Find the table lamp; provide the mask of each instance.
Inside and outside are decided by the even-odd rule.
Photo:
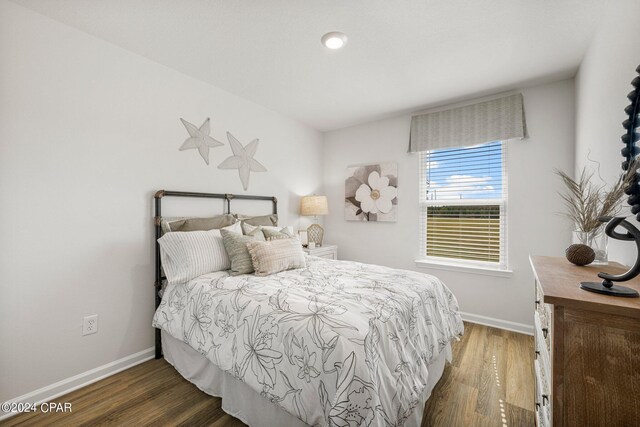
[[[325,196],[311,195],[313,196],[305,196],[301,198],[300,207],[300,215],[305,216],[313,216],[315,223],[311,225],[307,228],[308,241],[309,243],[313,242],[316,246],[321,246],[323,241],[324,231],[323,227],[317,223],[318,221],[318,216],[328,214],[328,208],[327,197]]]

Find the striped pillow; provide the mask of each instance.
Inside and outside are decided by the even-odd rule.
[[[220,229],[205,231],[177,232],[169,232],[158,240],[161,251],[161,260],[169,284],[183,283],[207,273],[230,269],[230,261],[222,241]],[[240,223],[236,223],[223,229],[241,233]]]
[[[247,243],[247,247],[251,256],[254,269],[257,276],[266,276],[275,273],[287,270],[306,267],[305,258],[301,243],[296,239],[281,239],[263,242],[261,241],[252,241]]]

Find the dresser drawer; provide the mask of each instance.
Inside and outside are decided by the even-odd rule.
[[[553,401],[552,396],[552,384],[551,369],[549,355],[543,340],[537,340],[535,344],[536,348],[536,357],[534,363],[534,370],[536,378],[536,403],[540,403],[540,408],[537,410],[546,417],[540,425],[551,425],[551,418]]]
[[[535,409],[536,411],[536,425],[542,427],[551,426],[551,398],[550,394],[545,390],[547,386],[544,383],[543,375],[543,370],[537,359],[534,363],[534,368],[536,379]]]
[[[535,288],[536,289],[535,304],[535,309],[540,317],[542,328],[551,329],[553,308],[552,305],[544,303],[544,294],[540,285],[537,280]]]
[[[543,393],[551,397],[552,391],[551,365],[550,360],[551,353],[548,352],[546,348],[545,341],[536,337],[535,344],[536,351],[535,360],[539,367],[540,372],[539,374]]]
[[[337,251],[338,249],[336,245],[326,245],[321,247],[309,248],[304,248],[303,251],[309,255],[318,257],[323,258],[337,260],[338,256]]]
[[[551,415],[550,417],[551,412],[544,406],[536,404],[536,426],[541,427],[552,427]]]
[[[534,317],[534,333],[536,342],[541,342],[544,350],[546,350],[547,354],[551,356],[552,348],[552,330],[550,326],[544,322],[542,318],[536,310]]]
[[[325,251],[323,252],[319,252],[313,253],[313,256],[316,256],[321,258],[332,259],[336,259],[334,251]]]
[[[535,314],[536,340],[540,334],[540,336],[545,342],[547,351],[549,355],[551,354],[552,342],[553,310],[553,306],[544,302],[544,294],[540,284],[536,279],[535,284]]]

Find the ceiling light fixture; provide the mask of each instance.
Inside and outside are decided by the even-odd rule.
[[[334,50],[342,48],[346,44],[347,40],[347,36],[343,33],[339,32],[329,32],[322,36],[321,41],[324,46],[330,49]]]

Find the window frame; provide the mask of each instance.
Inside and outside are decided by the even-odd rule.
[[[508,258],[509,241],[508,236],[508,171],[507,140],[489,142],[501,142],[502,178],[502,197],[498,199],[473,199],[449,200],[445,199],[435,200],[426,199],[427,191],[427,174],[429,169],[427,165],[428,156],[435,150],[419,152],[419,245],[418,252],[419,256],[415,264],[419,266],[430,266],[446,270],[481,271],[496,272],[499,277],[501,272],[510,273]],[[502,235],[500,241],[500,260],[496,262],[464,259],[449,257],[427,256],[427,226],[428,216],[427,211],[429,206],[480,206],[498,205],[500,209],[500,228]],[[470,146],[462,146],[458,148],[464,148]]]

